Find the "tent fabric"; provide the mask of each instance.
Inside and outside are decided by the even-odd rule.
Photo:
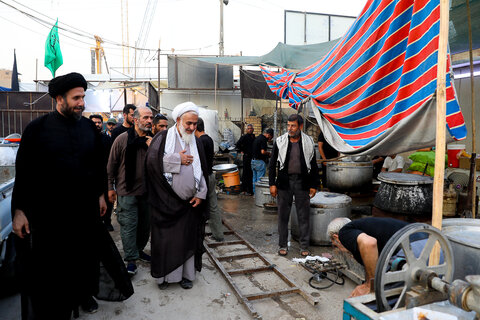
[[[290,45],[279,42],[273,50],[262,56],[241,56],[219,57],[195,57],[194,59],[201,61],[215,64],[252,66],[265,65],[299,70],[309,66],[325,55],[338,43],[339,39],[322,43],[307,45]]]
[[[435,118],[421,119],[426,127],[419,126],[420,120],[417,114],[432,114],[431,110],[421,110],[425,108],[435,111],[434,96],[436,88],[437,56],[439,29],[439,0],[369,0],[360,15],[346,34],[325,57],[307,68],[297,73],[286,70],[275,72],[262,67],[262,72],[271,90],[284,99],[288,98],[291,106],[296,109],[304,99],[310,99],[321,114],[320,127],[331,132],[324,137],[340,152],[355,154],[367,154],[375,151],[384,150],[375,145],[383,141],[398,141],[399,139],[410,142],[386,147],[393,153],[407,151],[435,141]],[[447,72],[447,128],[451,136],[458,140],[465,138],[467,133],[464,121],[452,83],[451,75]],[[450,68],[449,57],[445,57]],[[392,138],[392,134],[398,135]]]
[[[450,19],[449,30],[449,44],[451,53],[454,54],[461,52],[465,52],[469,50],[469,42],[467,16],[466,0],[452,0],[449,15]],[[473,50],[480,48],[480,34],[479,30],[480,22],[480,0],[469,0],[471,24],[472,28],[472,46]]]

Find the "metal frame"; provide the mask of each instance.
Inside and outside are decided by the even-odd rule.
[[[224,235],[234,235],[238,240],[219,242],[210,242],[204,241],[204,246],[207,253],[217,268],[225,278],[237,297],[246,307],[249,312],[254,318],[261,319],[261,317],[255,309],[251,301],[291,294],[299,294],[308,302],[313,305],[317,304],[318,300],[313,298],[308,294],[298,287],[285,275],[278,269],[276,265],[272,264],[247,241],[238,234],[227,224],[223,222],[228,231],[224,232]],[[287,284],[289,288],[283,290],[266,292],[254,294],[246,294],[242,293],[232,276],[239,275],[257,273],[260,272],[273,272],[282,280]],[[244,259],[247,258],[259,258],[266,266],[253,268],[226,270],[222,263],[224,261],[239,259]],[[239,244],[247,247],[252,253],[219,256],[214,254],[214,249],[222,246],[239,245]],[[206,235],[211,235],[211,233],[206,233]]]

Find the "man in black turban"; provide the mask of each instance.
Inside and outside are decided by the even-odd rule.
[[[87,83],[84,77],[78,73],[73,72],[62,76],[59,76],[51,80],[48,87],[50,96],[55,99],[61,97],[60,105],[57,100],[57,108],[64,116],[68,118],[72,117],[79,121],[85,108],[83,98],[87,89]],[[74,90],[78,94],[83,95],[82,99],[77,95],[73,97],[74,103],[68,104],[66,100],[66,93],[71,90]]]
[[[82,116],[85,104],[84,98],[87,84],[83,77],[76,72],[53,78],[49,85],[49,94],[56,100],[56,110],[29,123],[23,134],[16,161],[16,177],[12,200],[13,230],[17,237],[16,241],[22,307],[22,319],[70,319],[72,312],[80,305],[85,312],[94,312],[99,307],[93,297],[98,291],[100,233],[98,228],[102,227],[100,217],[106,210],[104,191],[106,184],[106,174],[102,142],[93,122]]]

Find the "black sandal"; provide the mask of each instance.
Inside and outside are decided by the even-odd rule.
[[[288,248],[280,248],[278,251],[278,255],[282,256],[286,256],[288,253]]]

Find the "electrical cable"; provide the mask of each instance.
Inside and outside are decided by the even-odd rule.
[[[316,264],[316,261],[308,261],[303,264],[305,268],[314,275],[309,279],[309,285],[313,288],[319,290],[323,290],[331,287],[335,284],[340,285],[344,285],[345,281],[343,274],[338,267],[334,266],[330,266],[327,271],[318,270],[314,265]],[[320,286],[313,284],[313,282],[321,282],[322,280],[326,280],[330,282],[326,285]],[[332,279],[329,277],[329,274],[332,274],[336,277]],[[323,262],[321,266],[324,266]]]

